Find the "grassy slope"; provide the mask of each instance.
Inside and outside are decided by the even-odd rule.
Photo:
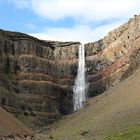
[[[85,108],[80,111],[68,116],[67,116],[58,122],[54,124],[53,123],[52,129],[50,133],[50,139],[65,140],[140,140],[140,69],[136,71],[135,72],[135,73],[128,78],[117,86],[110,89],[103,94],[94,98],[90,99],[88,104]]]

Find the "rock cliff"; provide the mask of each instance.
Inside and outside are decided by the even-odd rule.
[[[77,55],[78,49],[80,42],[61,42],[45,41],[39,40],[30,36],[23,34],[15,32],[9,32],[0,30],[0,104],[4,107],[9,111],[15,113],[23,113],[27,115],[36,116],[40,119],[46,118],[44,120],[50,121],[60,116],[60,114],[66,114],[72,111],[73,106],[72,105],[72,87],[73,83],[76,73]]]
[[[0,104],[6,109],[11,112],[16,114],[23,113],[26,115],[33,116],[40,120],[44,120],[50,122],[58,118],[61,114],[65,114],[70,113],[73,109],[73,104],[72,100],[73,92],[72,90],[77,72],[78,52],[78,48],[81,42],[67,42],[47,41],[39,40],[35,38],[25,34],[0,30]],[[85,44],[86,60],[86,74],[88,86],[88,92],[89,96],[95,96],[101,93],[110,87],[117,84],[132,73],[139,66],[140,62],[140,16],[135,16],[126,23],[118,28],[108,33],[108,35],[102,39],[96,42],[90,43]]]
[[[92,43],[88,43],[85,45],[86,51],[87,76],[87,80],[89,83],[89,94],[90,96],[94,96],[101,93],[108,88],[117,84],[131,74],[140,64],[140,16],[135,16],[135,17],[131,19],[126,23],[118,28],[108,33],[108,35],[102,39],[96,42]]]

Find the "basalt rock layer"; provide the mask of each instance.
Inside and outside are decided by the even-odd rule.
[[[16,114],[23,113],[30,116],[36,116],[40,120],[44,119],[48,122],[50,122],[57,118],[62,114],[70,113],[73,109],[73,99],[72,101],[73,93],[72,89],[77,72],[78,52],[78,48],[81,42],[67,42],[47,41],[39,40],[33,37],[29,36],[25,34],[15,32],[11,32],[0,30],[0,104],[6,109],[11,112]],[[95,96],[101,93],[110,87],[117,84],[132,73],[139,66],[140,62],[140,16],[136,16],[126,23],[113,31],[109,32],[107,36],[100,40],[96,42],[90,43],[85,44],[86,68],[86,75],[88,86],[88,96]]]
[[[135,69],[139,67],[140,63],[140,16],[135,16],[135,17],[131,19],[126,23],[118,28],[108,33],[108,36],[107,36],[102,39],[98,41],[93,43],[89,43],[85,45],[86,50],[87,70],[87,80],[89,83],[89,92],[90,96],[94,96],[101,93],[108,88],[117,84],[131,74]]]
[[[19,33],[0,30],[0,104],[9,111],[13,113],[24,113],[25,115],[36,116],[41,120],[45,119],[45,120],[49,122],[57,118],[62,114],[66,114],[72,111],[73,106],[72,103],[72,87],[74,78],[76,71],[77,57],[78,47],[80,43],[78,42],[62,42],[42,41],[27,35]]]

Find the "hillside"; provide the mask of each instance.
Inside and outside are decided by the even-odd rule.
[[[135,71],[135,73],[115,87],[110,88],[109,90],[102,94],[89,100],[86,107],[80,111],[73,114],[65,117],[60,121],[52,125],[52,131],[50,134],[50,139],[57,140],[139,140],[140,138],[140,83],[140,69],[139,69]]]
[[[36,133],[35,138],[28,138],[28,140],[67,140],[139,140],[140,136],[140,85],[139,87],[140,81],[140,69],[137,69],[130,77],[116,86],[111,88],[102,94],[93,98],[89,99],[85,108],[80,111],[64,117],[60,120],[53,124],[49,126],[47,126],[47,130],[43,128],[40,134]],[[31,132],[11,114],[5,111],[4,109],[0,108],[0,134],[1,138],[5,135],[4,140],[9,139],[16,136],[20,136],[22,138],[19,140],[23,140],[22,136],[25,135],[25,136]]]
[[[38,39],[22,33],[0,30],[0,105],[4,106],[6,110],[12,113],[20,115],[25,114],[35,119],[40,120],[39,124],[43,125],[51,123],[57,119],[64,115],[69,114],[73,111],[73,88],[75,79],[77,74],[78,56],[78,49],[81,42],[69,42],[47,41],[40,40]],[[86,68],[86,75],[87,81],[89,85],[88,92],[89,96],[92,97],[98,95],[102,93],[110,87],[117,84],[126,78],[139,66],[140,62],[140,15],[134,17],[129,19],[129,21],[114,30],[109,32],[107,36],[100,40],[93,42],[85,44]]]
[[[0,29],[0,108],[0,135],[10,134],[23,135],[20,133],[28,131],[14,116],[15,116],[30,128],[40,131],[40,135],[37,134],[37,140],[40,136],[47,137],[44,134],[48,133],[43,126],[47,127],[56,121],[56,123],[51,126],[52,133],[49,133],[50,139],[65,140],[97,139],[102,140],[104,136],[108,136],[111,134],[117,135],[117,133],[125,131],[134,130],[139,131],[139,121],[140,109],[139,98],[140,90],[139,86],[140,78],[140,70],[138,69],[140,66],[140,15],[135,15],[124,24],[114,30],[109,32],[107,36],[95,42],[84,44],[85,51],[86,75],[86,80],[88,84],[88,98],[95,97],[87,101],[86,107],[82,110],[69,116],[73,111],[73,88],[75,79],[77,75],[78,59],[78,49],[81,42],[64,42],[44,40],[40,40],[31,36],[22,33],[6,31]],[[63,120],[59,121],[62,116]],[[64,115],[69,115],[67,116],[63,118]],[[137,68],[138,70],[134,73]],[[128,78],[132,74],[132,76]]]
[[[26,136],[31,135],[31,131],[23,124],[14,117],[13,114],[11,114],[6,111],[0,107],[0,139],[3,139],[1,138],[6,139],[10,138],[12,139],[13,137],[17,137],[17,136],[21,137],[21,138]]]

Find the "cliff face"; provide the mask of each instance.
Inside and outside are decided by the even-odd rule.
[[[77,55],[78,49],[80,42],[60,42],[42,41],[27,35],[19,33],[10,32],[6,32],[1,30],[0,33],[0,89],[1,87],[0,94],[0,104],[4,106],[8,110],[14,113],[18,113],[22,112],[27,115],[37,116],[40,118],[49,118],[48,122],[56,118],[61,114],[66,114],[72,111],[73,106],[72,103],[72,87],[73,83],[76,73]]]
[[[0,104],[4,107],[9,111],[15,113],[20,113],[22,112],[27,115],[39,117],[37,118],[42,119],[44,118],[50,121],[56,118],[61,114],[66,114],[72,111],[73,107],[72,97],[73,93],[72,89],[77,72],[78,52],[79,42],[67,42],[45,41],[39,40],[30,36],[24,34],[0,30]],[[125,24],[111,32],[104,38],[98,41],[93,43],[89,43],[85,44],[86,60],[86,72],[87,80],[89,87],[88,92],[90,96],[94,96],[99,94],[111,86],[115,85],[121,81],[134,71],[138,67],[140,63],[140,16],[137,16],[129,20],[129,22]]]
[[[134,18],[130,19],[128,23],[126,23],[118,28],[108,33],[108,36],[107,36],[102,39],[98,41],[93,43],[89,43],[85,45],[86,51],[87,76],[87,80],[89,83],[89,94],[90,96],[94,96],[102,92],[107,89],[111,86],[113,86],[117,84],[131,74],[140,64],[140,16],[135,16]]]

